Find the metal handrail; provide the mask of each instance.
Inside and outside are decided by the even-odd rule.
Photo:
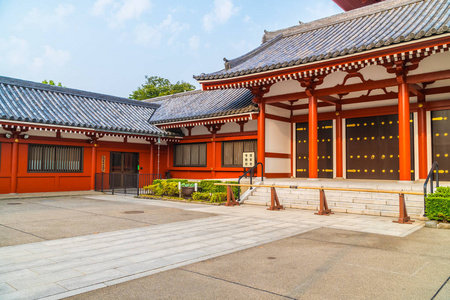
[[[435,178],[436,182],[436,188],[439,187],[439,173],[438,162],[436,161],[434,161],[426,179],[424,185],[423,189],[424,191],[424,216],[426,216],[426,204],[427,188],[429,180],[430,182],[430,193],[432,193],[434,192],[433,185],[433,175],[435,170],[436,176]]]
[[[264,167],[262,162],[259,162],[249,169],[250,170],[245,171],[243,175],[239,177],[238,182],[239,185],[241,180],[241,179],[250,173],[250,185],[252,185],[252,180],[255,168],[256,170],[259,164],[260,166],[261,164],[261,181],[263,181],[264,173]],[[238,201],[240,201],[240,186],[238,186]],[[253,189],[253,187],[250,187],[250,189]]]

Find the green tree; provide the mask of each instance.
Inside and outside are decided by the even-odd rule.
[[[52,80],[47,81],[45,78],[45,80],[41,82],[44,84],[48,84],[49,85],[56,86],[55,82]],[[57,86],[62,87],[63,87],[60,81],[57,85]]]
[[[179,81],[173,84],[167,79],[156,76],[145,76],[146,81],[143,85],[136,90],[131,93],[129,97],[130,99],[141,100],[167,95],[178,93],[186,91],[195,90],[195,86],[189,83],[183,81]]]

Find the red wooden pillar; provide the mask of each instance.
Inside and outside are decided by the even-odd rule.
[[[400,180],[405,181],[411,181],[411,156],[410,133],[410,115],[409,94],[408,83],[400,83],[398,87],[398,106],[399,128],[399,158]]]
[[[309,114],[308,118],[309,128],[309,178],[318,178],[318,170],[317,172],[318,165],[318,161],[317,157],[318,153],[318,145],[317,141],[318,135],[317,127],[318,123],[317,112],[317,99],[313,94],[309,98]]]
[[[211,171],[211,178],[215,178],[216,160],[216,135],[214,132],[212,135],[212,154]]]
[[[95,182],[96,164],[97,148],[97,144],[94,142],[92,149],[91,167],[91,182],[90,187],[91,185],[91,190],[95,190]]]
[[[419,172],[419,179],[426,179],[427,175],[427,166],[428,168],[427,161],[427,139],[426,116],[426,111],[423,103],[419,103],[418,116],[418,140]]]
[[[343,155],[342,138],[343,134],[342,129],[342,117],[340,113],[340,108],[336,113],[336,165],[336,177],[341,178],[343,177]]]
[[[11,188],[10,192],[13,193],[17,193],[17,188],[18,168],[18,160],[19,142],[18,137],[14,134],[14,139],[12,145],[11,169]]]
[[[153,141],[150,145],[150,159],[149,172],[147,173],[151,174],[154,174],[154,146]]]
[[[258,141],[257,158],[258,162],[262,162],[265,167],[265,105],[264,100],[261,99],[261,103],[259,103],[259,108],[260,108],[258,120]]]
[[[167,155],[166,166],[168,171],[170,168],[170,159],[171,153],[173,148],[171,143],[169,142],[167,142]]]

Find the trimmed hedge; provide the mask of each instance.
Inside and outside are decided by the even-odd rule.
[[[214,202],[221,202],[226,201],[226,190],[227,192],[226,186],[217,186],[213,183],[222,183],[222,181],[218,180],[203,180],[198,183],[198,186],[202,192],[196,192],[192,194],[192,200],[198,200]],[[178,185],[180,181],[182,186],[191,186],[193,187],[195,183],[190,182],[186,179],[158,179],[153,181],[153,185],[145,186],[144,189],[149,191],[149,193],[158,196],[176,196],[179,194]],[[237,198],[239,194],[239,187],[233,185],[232,189],[235,196]],[[227,181],[223,183],[236,184],[236,181]]]
[[[227,189],[226,188],[228,187],[224,186],[214,185],[214,183],[224,183],[237,184],[237,181],[229,181],[223,182],[219,180],[203,180],[199,182],[199,187],[201,187],[203,192],[216,193],[225,193],[226,196]],[[232,189],[235,196],[237,198],[239,194],[239,187],[233,185]]]
[[[429,194],[426,198],[426,213],[427,217],[431,220],[435,220],[449,222],[450,220],[450,187],[437,187],[435,193]]]

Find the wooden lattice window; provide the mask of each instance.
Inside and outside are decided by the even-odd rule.
[[[222,142],[222,167],[242,167],[243,163],[243,152],[255,152],[255,161],[257,161],[256,157],[257,149],[257,140],[245,140],[241,141]]]
[[[30,144],[28,147],[28,172],[49,172],[68,173],[70,172],[75,173],[82,172],[83,158],[83,147],[66,146],[40,145]]]
[[[206,167],[207,157],[206,143],[197,143],[195,144],[179,144],[174,146],[174,166],[179,167]]]

